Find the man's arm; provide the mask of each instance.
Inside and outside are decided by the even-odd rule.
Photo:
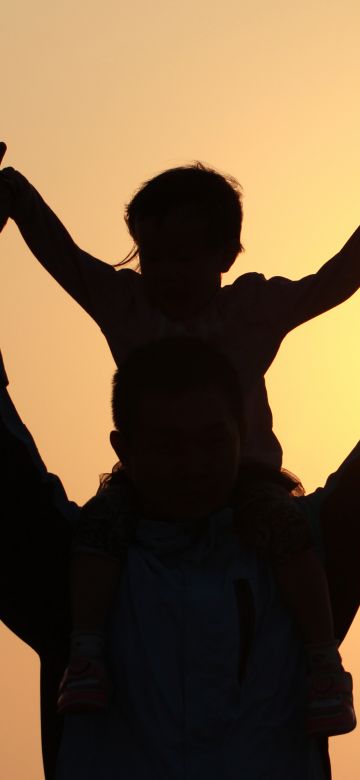
[[[324,487],[316,489],[313,493],[294,498],[310,525],[318,552],[323,561],[328,579],[336,638],[342,643],[360,606],[360,495],[359,491],[360,479],[360,441],[337,470],[328,478]]]
[[[6,222],[8,215],[15,221],[28,247],[38,260],[59,283],[101,326],[103,319],[103,310],[109,307],[109,296],[113,295],[114,283],[119,288],[118,274],[112,266],[93,257],[78,247],[58,218],[27,179],[12,168],[5,168],[0,173],[0,224],[0,229]]]
[[[0,617],[10,629],[39,652],[55,631],[56,626],[60,626],[68,620],[65,603],[67,586],[67,564],[73,528],[78,518],[78,507],[68,499],[59,478],[48,472],[40,456],[33,438],[20,418],[7,390],[8,382],[0,351],[0,488],[2,499],[1,525],[2,551],[0,571]]]
[[[39,654],[41,661],[41,724],[44,767],[46,778],[53,778],[62,731],[62,721],[56,714],[57,691],[68,657],[68,643],[71,629],[68,574],[73,525],[77,520],[79,510],[67,497],[59,479],[47,472],[31,435],[22,422],[6,389],[8,382],[0,352],[0,486],[2,498],[1,529],[0,619],[6,626]]]
[[[360,605],[360,496],[359,492],[360,478],[360,441],[353,451],[336,473],[329,478],[324,490],[324,499],[321,507],[320,519],[324,543],[325,563],[329,585],[334,618],[336,636],[341,642],[348,631]]]

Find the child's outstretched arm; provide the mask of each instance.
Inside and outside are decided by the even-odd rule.
[[[320,268],[317,273],[307,276],[297,281],[293,281],[279,277],[274,277],[266,283],[268,297],[266,302],[271,319],[278,322],[280,328],[284,334],[301,324],[335,307],[349,298],[360,288],[360,225],[340,251]]]
[[[323,266],[319,270],[313,277],[306,277],[301,281],[307,289],[305,310],[306,318],[309,319],[342,303],[354,294],[360,288],[360,225],[339,252]]]
[[[119,285],[119,275],[112,266],[95,258],[77,246],[61,222],[26,178],[12,168],[6,168],[0,171],[0,218],[3,211],[3,225],[9,215],[15,221],[28,247],[38,260],[59,283],[96,321],[102,328],[104,321],[104,312],[110,309],[115,284],[118,296],[120,292]],[[117,300],[119,306],[121,301]]]

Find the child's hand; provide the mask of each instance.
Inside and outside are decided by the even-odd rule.
[[[9,192],[8,187],[4,186],[0,175],[0,233],[6,224],[7,220],[9,216]],[[5,142],[0,142],[0,165],[7,149]]]

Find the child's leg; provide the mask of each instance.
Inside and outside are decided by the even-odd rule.
[[[315,550],[311,531],[295,500],[284,487],[276,483],[259,481],[244,497],[243,510],[246,510],[246,528],[250,530],[250,542],[270,560],[284,599],[296,620],[306,646],[321,645],[332,645],[336,648],[330,596],[325,571]]]
[[[104,634],[105,624],[119,578],[121,569],[120,560],[95,551],[74,551],[70,566],[70,579],[71,609],[73,630],[71,637],[71,657],[81,656],[92,657],[101,657],[104,647]]]
[[[87,502],[81,511],[80,518],[73,539],[73,549],[70,568],[71,608],[74,632],[86,631],[103,632],[110,607],[126,556],[132,522],[132,514],[129,510],[129,495],[131,489],[126,480],[120,477],[113,487],[107,487]]]
[[[283,596],[299,627],[305,644],[309,675],[309,685],[307,727],[309,733],[315,736],[324,735],[330,736],[350,732],[356,727],[356,719],[353,704],[351,675],[343,669],[337,641],[334,636],[334,628],[328,584],[325,571],[313,547],[288,556],[274,565],[274,572]]]
[[[70,569],[70,583],[73,630],[71,635],[70,660],[60,687],[57,710],[61,713],[103,709],[107,706],[111,687],[108,677],[103,653],[105,642],[105,626],[111,603],[119,580],[126,555],[129,536],[129,515],[127,503],[129,489],[127,485],[118,484],[114,489],[107,488],[88,502],[83,508],[73,542],[73,552]]]
[[[285,601],[295,618],[301,632],[309,656],[308,660],[310,665],[326,663],[330,660],[334,663],[339,657],[335,636],[329,590],[325,571],[313,546],[285,557],[274,565],[275,575]],[[320,648],[325,648],[322,655]],[[324,652],[327,647],[329,652]]]
[[[345,733],[355,728],[356,722],[352,699],[352,677],[343,669],[335,638],[331,605],[327,580],[322,564],[315,551],[310,528],[295,501],[285,490],[276,484],[261,482],[244,497],[245,519],[245,529],[247,537],[270,561],[284,600],[296,620],[306,648],[309,672],[309,692],[308,731],[315,735],[328,735]]]
[[[70,584],[72,627],[69,663],[60,685],[58,700],[58,713],[63,714],[84,711],[102,710],[107,707],[111,688],[104,659],[105,631],[105,624],[121,571],[120,560],[98,552],[95,550],[73,551],[70,567]]]
[[[314,548],[306,548],[274,563],[274,573],[284,598],[298,625],[304,641],[308,667],[309,683],[307,725],[307,732],[315,736],[324,735],[330,736],[350,732],[356,727],[356,719],[353,704],[351,675],[344,670],[338,648],[338,643],[334,635],[334,626],[328,584],[324,568]]]
[[[111,689],[104,656],[105,644],[105,624],[121,571],[121,561],[94,551],[73,551],[70,567],[70,587],[72,622],[72,630],[70,640],[70,653],[69,662],[60,685],[58,697],[58,714],[65,714],[77,712],[103,710],[108,706]]]
[[[110,557],[99,553],[95,551],[79,551],[73,553],[70,568],[70,585],[72,600],[71,606],[73,626],[78,630],[90,629],[103,630],[109,607],[117,585],[121,568],[119,559]]]

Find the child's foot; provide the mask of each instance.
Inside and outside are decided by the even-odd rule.
[[[80,656],[71,660],[65,672],[60,684],[57,703],[57,710],[60,715],[71,713],[99,711],[107,708],[110,696],[110,685],[108,676],[105,665],[100,658],[93,659]]]
[[[351,732],[356,726],[356,718],[354,709],[352,689],[352,679],[351,674],[347,672],[340,666],[325,666],[310,672],[309,683],[308,716],[307,725],[307,732],[313,736],[333,736]]]

